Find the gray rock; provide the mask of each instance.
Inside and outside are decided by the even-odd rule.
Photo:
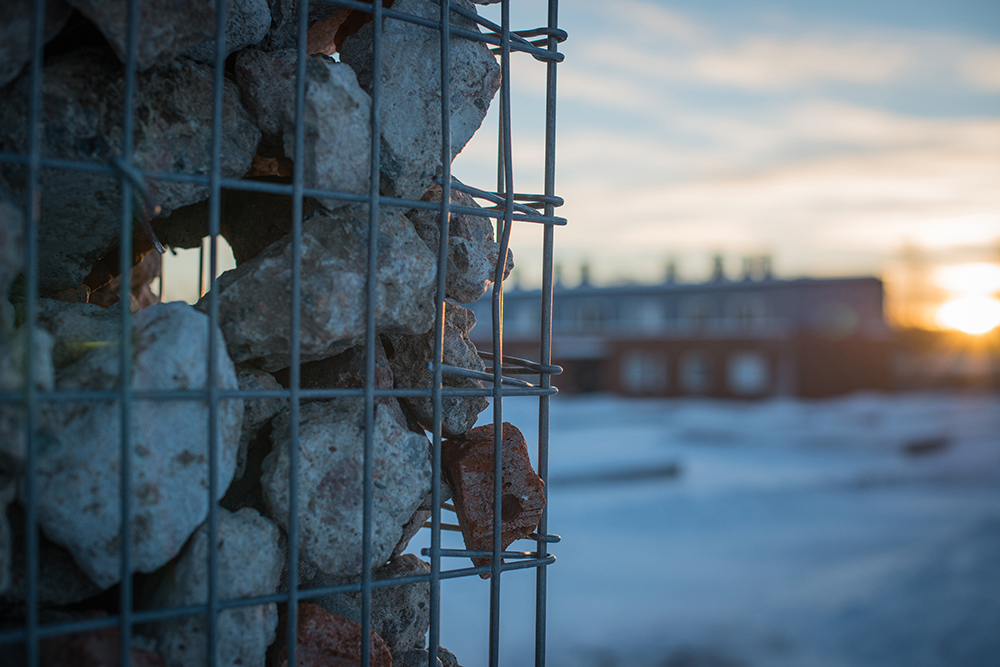
[[[441,172],[441,102],[440,43],[437,31],[408,22],[383,19],[381,113],[381,187],[383,194],[418,200]],[[453,35],[450,41],[451,80],[450,85],[451,136],[452,158],[460,152],[482,123],[492,99],[500,85],[500,68],[486,43],[472,41]],[[362,87],[370,92],[372,81],[372,27],[370,22],[355,35],[346,39],[341,50],[341,59],[355,70]],[[441,7],[432,0],[396,0],[392,10],[438,21]],[[452,12],[452,24],[477,33],[480,27],[472,21]],[[474,11],[474,7],[466,0],[457,0],[459,6]]]
[[[270,420],[287,405],[288,401],[280,398],[245,398],[243,420],[234,479],[243,477],[247,461],[247,449],[250,443]],[[280,390],[284,388],[267,372],[247,365],[242,365],[237,368],[237,379],[240,390],[246,391],[265,390]]]
[[[429,651],[426,649],[411,649],[402,655],[398,660],[394,660],[395,667],[428,667],[429,661]],[[439,667],[444,667],[440,658],[436,658],[434,664]]]
[[[28,365],[31,360],[35,362],[34,375],[35,388],[42,390],[51,390],[54,384],[54,373],[52,361],[53,338],[43,330],[36,329],[32,340],[30,356],[28,352],[28,331],[25,325],[11,334],[0,333],[0,392],[22,392],[27,382]],[[21,470],[27,453],[25,415],[23,404],[3,402],[0,406],[0,473],[13,474]]]
[[[331,357],[361,342],[365,332],[365,287],[367,272],[368,208],[354,205],[331,213],[319,210],[303,223],[301,266],[301,361],[306,362]],[[253,360],[255,365],[270,371],[289,366],[292,244],[289,236],[264,249],[258,256],[221,275],[217,283],[220,319],[230,354],[237,363]],[[433,323],[434,259],[409,222],[397,210],[387,207],[381,211],[379,223],[377,284],[376,289],[376,327],[383,332],[416,334],[426,332]],[[207,296],[197,306],[207,308]]]
[[[402,534],[391,555],[393,559],[403,553],[411,539],[419,532],[425,522],[429,521],[432,516],[432,497],[429,493],[423,500],[412,516],[403,527]],[[440,489],[440,501],[444,503],[452,497],[453,493],[443,472],[442,475]]]
[[[271,23],[270,9],[267,0],[231,0],[228,9],[226,31],[226,45],[225,52],[227,56],[239,50],[258,43],[266,36]],[[199,44],[187,50],[184,55],[196,61],[208,64],[214,64],[216,55],[216,42],[213,38],[211,41]],[[214,3],[207,3],[210,7]]]
[[[499,245],[494,240],[494,228],[490,218],[460,213],[452,213],[449,220],[448,255],[446,286],[446,298],[465,304],[474,303],[486,292],[495,275],[495,267],[499,254]],[[437,254],[440,241],[440,211],[415,209],[407,216],[417,232],[433,253]],[[451,192],[451,202],[456,205],[480,208],[472,196],[454,189]],[[442,187],[436,184],[421,198],[426,201],[441,202]],[[508,277],[514,265],[512,252],[508,249],[504,279]]]
[[[369,96],[358,84],[357,78],[350,67],[322,55],[307,58],[304,119],[305,137],[303,161],[306,187],[367,195],[369,187],[371,134],[370,129],[371,102]],[[295,82],[297,54],[294,49],[266,52],[253,49],[240,54],[236,63],[236,75],[246,107],[255,115],[266,142],[282,147],[287,158],[295,160]],[[322,201],[330,208],[347,203],[329,198]]]
[[[215,36],[216,14],[215,3],[201,0],[139,0],[138,11],[136,66],[140,72],[162,63],[170,61],[193,46],[213,40]],[[128,3],[121,1],[91,0],[67,0],[70,4],[99,28],[119,60],[124,63],[126,59],[128,31]]]
[[[328,574],[342,577],[360,574],[362,567],[363,500],[362,481],[364,442],[364,403],[362,399],[345,398],[307,404],[301,407],[299,420],[298,519],[300,556]],[[380,404],[375,404],[373,446],[374,468],[371,565],[375,568],[387,560],[405,524],[430,488],[431,465],[427,438],[403,428],[391,410]],[[273,450],[264,461],[261,481],[269,514],[281,527],[287,527],[289,496],[289,442],[290,412],[283,412],[276,417],[272,425]]]
[[[450,651],[441,646],[438,646],[438,657],[442,664],[442,667],[462,667],[458,662],[457,657]]]
[[[67,367],[95,349],[114,345],[120,339],[122,308],[119,304],[106,308],[86,303],[71,303],[43,298],[38,300],[37,320],[38,326],[52,335],[54,339],[52,354],[52,361],[57,371]]]
[[[217,588],[219,600],[266,595],[276,591],[283,560],[279,530],[275,525],[252,509],[245,509],[233,514],[220,508],[218,512],[217,553]],[[217,620],[215,664],[221,667],[265,665],[267,647],[273,642],[278,620],[276,603],[228,609],[220,612]],[[181,606],[206,603],[208,593],[208,552],[210,540],[207,521],[195,533],[174,567],[168,568],[168,577],[155,597],[157,606]],[[157,623],[155,633],[159,642],[159,652],[165,659],[167,667],[197,667],[208,664],[207,622],[203,615],[197,614]]]
[[[13,329],[15,318],[13,306],[8,299],[13,282],[22,269],[24,258],[24,220],[21,210],[12,203],[0,198],[0,336],[7,334]]]
[[[384,337],[388,341],[387,352],[397,388],[410,387],[431,388],[434,374],[426,366],[434,357],[434,331],[414,336],[389,335]],[[445,302],[445,318],[443,348],[443,363],[471,370],[485,371],[485,366],[468,335],[476,321],[473,311],[451,302]],[[442,434],[447,437],[462,436],[471,429],[479,415],[489,404],[487,398],[482,396],[444,396],[442,400]],[[433,422],[433,403],[431,397],[423,398],[402,398],[401,402],[407,412],[429,431]],[[451,375],[443,375],[443,385],[447,387],[483,389],[484,385],[480,380]]]
[[[51,404],[41,414],[41,445],[37,459],[37,503],[40,525],[49,538],[68,549],[92,581],[105,588],[120,580],[119,557],[121,419],[118,401]],[[137,571],[152,572],[177,554],[193,530],[204,520],[208,510],[209,410],[200,400],[146,400],[135,400],[131,412],[131,513],[132,563]],[[208,319],[183,302],[153,305],[134,316],[131,388],[137,390],[201,390],[207,385]],[[119,385],[119,351],[117,346],[99,347],[58,373],[58,389],[111,390]],[[233,475],[243,410],[242,400],[219,400],[216,471],[217,497],[221,497]],[[220,390],[237,388],[235,370],[226,353],[219,331],[212,336]]]
[[[11,476],[0,474],[0,595],[8,590],[12,582],[13,557],[12,548],[12,538],[11,531],[7,516],[7,506],[16,496],[16,479]]]
[[[32,20],[35,2],[31,0],[5,0],[2,14],[0,14],[0,88],[14,79],[31,59],[31,37],[33,33]],[[61,0],[47,0],[45,7],[45,19],[44,38],[46,43],[56,36],[69,19],[72,8]]]
[[[53,543],[43,535],[39,535],[38,550],[38,602],[45,607],[71,605],[92,597],[100,593],[102,589],[90,580],[76,564],[69,552]],[[13,539],[12,577],[10,586],[0,598],[0,603],[7,605],[23,605],[26,600],[26,570],[23,514],[18,511],[11,513],[11,524]]]
[[[371,629],[383,638],[393,655],[402,654],[415,647],[424,645],[424,638],[430,623],[429,582],[373,588],[371,599]],[[430,566],[415,555],[407,554],[394,559],[372,571],[373,581],[429,574]],[[312,601],[330,612],[338,614],[351,621],[361,623],[361,593],[341,593],[316,598]],[[359,582],[361,577],[333,577],[319,573],[309,586],[316,588]]]
[[[39,229],[39,283],[42,294],[79,286],[97,260],[118,244],[121,221],[120,186],[116,177],[105,174],[44,168],[41,172],[41,223]],[[211,128],[213,89],[213,69],[186,59],[179,59],[140,75],[136,80],[134,165],[145,169],[207,175],[211,165]],[[121,66],[99,51],[82,51],[54,59],[45,66],[43,88],[43,155],[105,163],[121,150],[122,134],[123,79]],[[224,177],[241,177],[249,168],[261,135],[241,105],[236,85],[226,80],[223,98],[223,127],[221,172]],[[0,150],[27,153],[28,145],[26,126],[30,80],[24,75],[9,87],[6,101],[0,108]],[[179,207],[209,198],[208,185],[150,180],[150,194],[165,214]],[[23,168],[15,165],[2,165],[0,174],[23,189]]]

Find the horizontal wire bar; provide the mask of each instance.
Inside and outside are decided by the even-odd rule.
[[[493,559],[493,554],[492,550],[445,549],[440,549],[439,553],[443,556],[489,559]],[[538,558],[537,552],[519,551],[501,551],[501,557],[511,559],[531,559]],[[425,556],[429,555],[429,548],[423,548],[420,554]]]
[[[120,616],[110,615],[104,618],[79,620],[38,625],[36,630],[39,637],[46,637],[115,627],[120,624]],[[208,603],[158,609],[133,611],[131,616],[136,624],[207,613]],[[290,596],[287,592],[253,597],[218,600],[219,609],[228,609],[274,603],[286,602]],[[360,592],[361,582],[311,589],[298,589],[298,599],[310,599],[334,594]],[[540,558],[523,559],[523,552],[509,552],[505,557],[520,559],[514,562],[501,564],[503,570],[546,566],[556,561],[555,556],[548,554]],[[373,588],[387,588],[429,582],[430,573],[397,578],[374,580],[370,583]],[[441,578],[460,578],[490,572],[492,566],[482,566],[441,571]],[[23,628],[0,631],[0,644],[23,642],[27,636]],[[442,556],[448,550],[442,550]]]
[[[120,393],[113,390],[58,390],[54,391],[38,391],[35,395],[39,402],[108,402],[120,399]],[[135,390],[129,394],[136,400],[159,401],[207,401],[210,393],[206,390]],[[291,389],[272,390],[216,390],[219,399],[286,399],[290,397]],[[364,388],[331,388],[326,389],[301,389],[299,393],[302,398],[313,399],[364,397]],[[428,388],[400,388],[396,389],[374,389],[375,397],[420,398],[431,396],[432,390]],[[446,387],[441,390],[443,396],[493,396],[493,388],[458,388]],[[530,396],[553,395],[557,392],[556,388],[545,389],[532,385],[515,384],[511,386],[512,395]],[[24,392],[2,392],[0,396],[0,404],[11,404],[22,403],[26,400]],[[509,378],[516,383],[521,381]]]
[[[292,196],[293,184],[231,178],[220,178],[221,186],[225,189]],[[41,166],[61,169],[108,174],[112,176],[118,173],[114,166],[104,163],[58,158],[41,158]],[[134,173],[150,181],[161,181],[210,185],[210,177],[194,174],[141,170],[133,167]],[[304,196],[320,199],[333,199],[363,204],[368,201],[368,195],[364,194],[309,188],[303,188]],[[514,221],[548,224],[563,226],[567,224],[567,219],[557,216],[545,216],[526,206],[521,206],[521,214],[514,214]],[[380,204],[396,207],[429,210],[440,210],[441,203],[390,197],[379,197]],[[504,213],[498,209],[454,205],[450,207],[453,213],[502,219]],[[461,189],[474,196],[498,203],[504,201],[496,194],[462,185]],[[14,153],[0,152],[0,162],[20,164],[27,164],[28,156]],[[542,195],[525,194],[521,196],[530,201],[541,201]],[[562,198],[551,197],[552,202],[554,206],[562,205]]]
[[[494,382],[494,375],[476,370],[463,368],[446,364],[441,364],[443,374],[482,380],[488,382]],[[505,385],[525,387],[532,387],[536,386],[517,378],[503,377],[501,381]],[[427,362],[426,366],[426,370],[434,370],[434,366],[433,362]]]
[[[518,368],[522,368],[537,373],[543,373],[553,375],[561,374],[563,370],[562,366],[547,364],[542,364],[529,360],[517,357],[513,357],[505,354],[502,360],[502,370],[506,372],[511,372]],[[492,352],[477,350],[478,355],[485,361],[492,362],[493,358]],[[507,369],[509,364],[510,370]]]

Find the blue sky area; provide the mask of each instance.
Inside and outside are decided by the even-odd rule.
[[[589,261],[596,281],[656,280],[669,257],[678,260],[681,275],[693,280],[706,276],[712,252],[724,252],[731,274],[738,272],[741,254],[771,253],[778,273],[788,276],[875,273],[893,282],[904,245],[922,249],[932,265],[1000,259],[1000,3],[986,1],[750,2],[735,1],[572,0],[560,3],[560,24],[570,33],[559,75],[557,192],[568,201],[562,211],[571,224],[557,232],[557,257],[571,283],[581,262]],[[515,184],[518,191],[541,191],[542,95],[545,68],[522,54],[514,60]],[[496,120],[492,117],[455,163],[455,176],[484,186],[495,181]],[[518,229],[513,242],[523,284],[537,282],[539,232]],[[512,2],[513,25],[518,30],[545,23],[544,3]],[[485,7],[483,13],[498,17],[497,7]]]

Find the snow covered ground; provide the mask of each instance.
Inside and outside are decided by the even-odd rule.
[[[690,400],[632,400],[610,397],[557,397],[552,403],[549,529],[564,539],[550,548],[559,560],[548,569],[548,665],[562,666],[695,667],[997,667],[1000,663],[1000,397],[936,394],[888,396],[862,395],[824,401],[779,400],[757,403]],[[442,582],[442,644],[457,654],[464,667],[487,665],[489,583],[476,577]],[[510,667],[533,665],[534,570],[503,575],[501,663]],[[515,398],[504,400],[505,419],[520,426],[534,449],[536,399]],[[682,474],[626,481],[593,481],[598,473],[667,469],[675,462]],[[460,535],[447,532],[444,546],[462,547]],[[447,560],[446,568],[467,567],[467,560]],[[411,548],[425,547],[428,531],[423,531]],[[906,447],[932,450],[917,456],[904,454]],[[533,548],[527,541],[511,548]]]

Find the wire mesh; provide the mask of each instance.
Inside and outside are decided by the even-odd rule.
[[[143,170],[133,160],[139,20],[145,20],[140,0],[128,0],[124,77],[123,140],[120,152],[109,162],[81,161],[43,154],[43,71],[46,1],[34,0],[31,39],[28,151],[0,153],[0,162],[23,166],[25,175],[24,325],[32,336],[38,326],[41,169],[107,174],[117,178],[121,189],[119,273],[122,303],[130,303],[134,209],[149,182],[193,183],[209,187],[206,295],[210,331],[216,330],[220,319],[217,283],[222,190],[291,195],[291,225],[290,364],[287,390],[236,390],[220,388],[215,346],[208,344],[208,381],[204,390],[153,390],[132,388],[127,380],[133,356],[133,314],[127,306],[121,309],[118,357],[122,375],[116,390],[40,390],[38,360],[30,354],[22,390],[0,393],[0,402],[23,409],[27,453],[22,473],[24,517],[25,595],[23,623],[0,627],[0,656],[21,647],[27,667],[40,665],[40,642],[59,635],[117,627],[120,633],[120,665],[132,664],[131,640],[136,625],[195,614],[207,618],[207,664],[215,665],[220,611],[269,603],[286,603],[288,636],[296,637],[298,602],[336,593],[361,593],[362,638],[371,630],[371,593],[381,588],[424,582],[430,583],[429,666],[436,664],[441,631],[441,580],[490,573],[488,664],[500,664],[500,603],[502,572],[530,568],[536,569],[535,665],[545,665],[546,567],[555,560],[547,546],[560,538],[548,533],[546,508],[534,534],[535,551],[504,550],[501,545],[501,509],[503,397],[538,396],[538,476],[548,480],[549,397],[556,392],[549,377],[561,370],[550,363],[553,227],[566,223],[554,211],[563,201],[555,195],[555,135],[556,67],[563,57],[557,47],[567,36],[558,26],[558,0],[549,0],[547,26],[521,31],[511,30],[509,0],[502,0],[500,25],[451,2],[437,0],[441,11],[436,21],[395,11],[381,4],[346,0],[298,0],[293,161],[296,167],[290,184],[225,178],[222,170],[223,116],[228,3],[216,3],[215,44],[210,172],[205,174]],[[219,403],[228,399],[286,398],[294,416],[306,400],[360,396],[364,403],[362,576],[359,583],[303,589],[298,586],[299,419],[290,419],[290,465],[287,555],[288,592],[234,599],[220,597],[217,539],[208,539],[208,586],[206,603],[146,610],[134,608],[131,481],[133,449],[132,412],[137,401],[203,400],[209,410],[208,534],[217,535],[219,524],[217,466],[220,432]],[[331,4],[371,14],[373,72],[381,71],[383,19],[405,21],[436,30],[440,34],[442,195],[439,203],[390,197],[380,194],[381,76],[372,76],[369,190],[363,194],[308,188],[304,178],[306,67],[310,4]],[[115,400],[120,421],[120,576],[117,615],[43,623],[41,618],[37,454],[41,445],[37,429],[41,405]],[[303,199],[320,196],[368,205],[368,230],[364,388],[302,388],[300,366]],[[379,216],[381,207],[434,210],[440,214],[431,388],[376,388],[375,359]],[[430,397],[433,407],[430,547],[422,552],[430,561],[430,574],[382,580],[371,577],[375,401],[387,397]],[[492,399],[494,434],[493,545],[490,551],[442,548],[441,531],[455,528],[442,522],[442,401],[449,396],[485,396]],[[454,212],[495,218],[500,249],[492,286],[492,351],[482,353],[491,369],[481,374],[443,364],[445,292],[450,217]],[[455,37],[487,43],[500,60],[501,72],[498,182],[497,191],[482,190],[451,180],[450,40]],[[542,256],[543,298],[538,362],[503,357],[503,276],[514,223],[544,224]],[[546,68],[544,193],[515,193],[511,132],[511,56],[532,57]],[[445,375],[471,375],[490,384],[481,389],[444,387]],[[480,210],[452,202],[453,188],[492,204]],[[492,558],[490,566],[448,568],[448,558]],[[451,13],[476,22],[485,33],[452,26]],[[504,373],[537,373],[538,385],[509,377]],[[371,662],[370,643],[361,641],[361,663],[367,667]],[[288,665],[296,664],[297,641],[288,641]]]

